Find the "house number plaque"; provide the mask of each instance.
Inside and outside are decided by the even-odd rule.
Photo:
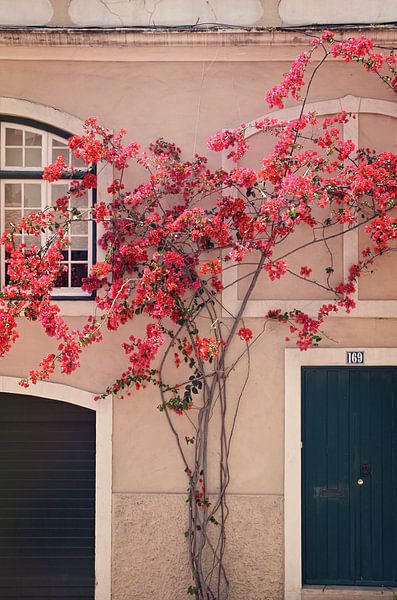
[[[346,363],[349,364],[364,364],[364,351],[347,351],[346,354]]]

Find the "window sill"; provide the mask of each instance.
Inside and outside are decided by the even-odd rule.
[[[60,316],[67,316],[80,317],[93,316],[98,310],[97,305],[95,301],[91,299],[62,299],[54,297],[52,300],[60,307]]]
[[[395,598],[396,588],[387,587],[353,586],[333,586],[329,585],[323,586],[308,586],[303,586],[301,596],[302,600],[352,600],[356,598],[359,600],[375,600],[379,598],[383,600],[391,599]]]

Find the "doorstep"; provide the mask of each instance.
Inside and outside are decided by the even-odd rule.
[[[386,600],[397,600],[397,588],[385,587],[344,586],[306,586],[302,589],[301,600]]]

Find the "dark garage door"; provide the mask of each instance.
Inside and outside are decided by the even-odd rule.
[[[31,599],[94,600],[95,497],[95,412],[69,403],[20,395],[0,394],[0,600],[24,600]]]

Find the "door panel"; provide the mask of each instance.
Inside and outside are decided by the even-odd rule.
[[[66,600],[71,599],[94,600],[95,494],[95,412],[68,403],[14,394],[0,394],[0,600],[17,599]]]
[[[302,477],[303,581],[309,584],[395,585],[397,572],[396,463],[396,410],[397,372],[396,368],[356,367],[352,368],[315,367],[302,369],[302,424],[303,428]]]

